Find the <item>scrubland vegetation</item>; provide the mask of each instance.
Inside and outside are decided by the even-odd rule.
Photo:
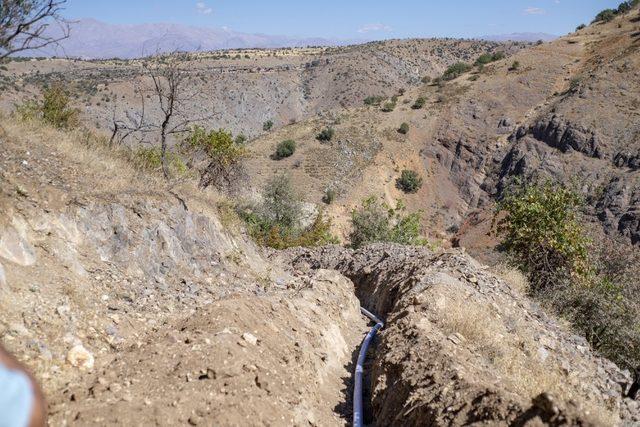
[[[637,296],[640,289],[637,278],[640,273],[640,256],[607,236],[589,236],[579,213],[584,207],[582,198],[573,190],[546,182],[516,188],[501,201],[498,209],[507,215],[497,222],[497,229],[502,238],[502,248],[508,254],[513,265],[520,269],[527,277],[529,293],[569,320],[578,330],[584,334],[594,349],[624,367],[634,369],[640,366],[640,322],[636,315],[640,309],[637,302]]]

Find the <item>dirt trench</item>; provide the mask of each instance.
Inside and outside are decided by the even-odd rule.
[[[548,425],[632,425],[640,421],[639,403],[623,397],[632,380],[629,373],[591,352],[584,338],[574,334],[511,284],[497,276],[460,250],[436,253],[425,249],[379,244],[356,251],[335,247],[290,251],[285,255],[295,270],[310,273],[317,269],[335,269],[355,283],[355,293],[363,306],[387,321],[380,334],[370,360],[370,403],[367,421],[378,426],[442,426],[478,424],[519,426]]]

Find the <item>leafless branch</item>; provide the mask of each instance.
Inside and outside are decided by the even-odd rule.
[[[60,15],[67,0],[0,0],[0,60],[17,53],[29,50],[35,50],[54,45],[69,37],[71,24]],[[58,26],[59,33],[48,31],[52,23]]]

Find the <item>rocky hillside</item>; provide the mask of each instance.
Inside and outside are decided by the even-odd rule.
[[[463,40],[418,39],[389,41],[335,48],[243,49],[190,55],[182,66],[189,71],[189,80],[184,92],[203,96],[187,104],[185,116],[207,118],[204,124],[213,128],[225,128],[252,137],[263,133],[263,124],[270,120],[277,127],[316,116],[319,112],[360,105],[366,97],[377,95],[392,96],[398,89],[418,86],[424,76],[436,77],[454,62],[473,60],[482,53],[500,50],[515,51],[525,44]],[[43,86],[61,83],[74,97],[86,123],[98,129],[107,130],[111,125],[115,110],[117,118],[125,118],[127,113],[139,113],[142,107],[135,89],[148,83],[143,66],[150,60],[112,61],[82,61],[55,59],[25,60],[6,63],[7,71],[0,71],[0,89],[3,93],[0,105],[7,110],[32,95],[39,94]],[[152,100],[146,100],[146,113],[151,120],[158,120],[159,110]]]
[[[372,423],[404,425],[486,423],[505,426],[520,422],[592,425],[632,425],[640,416],[637,403],[622,397],[631,382],[629,374],[593,354],[584,339],[574,335],[521,293],[522,283],[511,274],[504,280],[459,250],[434,252],[424,249],[379,245],[355,252],[338,247],[270,253],[254,246],[242,234],[222,197],[195,189],[189,181],[169,183],[133,168],[117,151],[91,142],[81,132],[63,133],[37,124],[29,125],[3,120],[0,138],[0,206],[4,214],[0,228],[2,342],[35,372],[48,397],[50,421],[55,425],[107,425],[120,424],[345,425],[350,420],[352,363],[367,327],[358,310],[360,303],[386,318],[386,325],[376,346],[368,386],[371,403],[366,415]]]
[[[630,245],[640,243],[640,178],[638,166],[640,137],[639,12],[634,10],[607,23],[598,23],[551,42],[529,47],[503,59],[471,70],[450,81],[410,87],[398,94],[394,110],[385,112],[379,107],[359,107],[289,126],[255,141],[252,147],[258,154],[251,163],[255,185],[276,170],[288,169],[310,202],[319,203],[326,188],[335,188],[340,195],[334,205],[327,207],[339,229],[345,231],[345,219],[353,206],[369,195],[381,195],[389,202],[403,197],[411,210],[424,210],[424,225],[433,232],[433,239],[452,238],[465,247],[484,247],[492,241],[486,237],[494,202],[515,179],[551,178],[566,183],[574,183],[586,197],[589,207],[588,217],[602,225],[604,231],[613,236],[622,235]],[[405,194],[396,188],[396,180],[404,168],[416,171],[425,179],[422,187],[416,194]],[[299,148],[292,157],[279,161],[268,160],[277,143],[284,139],[295,139]],[[334,140],[323,144],[315,138],[324,127],[332,127],[336,130]],[[411,108],[420,96],[426,99],[421,109]],[[404,121],[408,126],[406,134],[397,131]]]

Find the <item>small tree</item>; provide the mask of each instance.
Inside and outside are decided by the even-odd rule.
[[[272,120],[268,120],[263,123],[263,130],[267,132],[271,130],[272,129],[274,124]]]
[[[207,131],[202,126],[194,126],[185,140],[182,147],[192,155],[204,155],[205,163],[206,166],[200,170],[200,176],[199,187],[204,188],[212,185],[220,189],[231,187],[234,182],[239,180],[243,173],[243,168],[242,161],[247,153],[246,149],[234,140],[231,133],[222,129]]]
[[[468,64],[463,62],[459,62],[454,64],[447,68],[442,77],[442,79],[446,81],[455,79],[456,78],[470,70],[472,67]]]
[[[574,274],[585,274],[587,270],[587,240],[578,219],[577,211],[582,202],[575,192],[567,188],[555,186],[549,181],[541,185],[533,185],[525,187],[518,187],[498,204],[498,210],[506,213],[505,217],[498,222],[498,232],[503,235],[502,248],[507,251],[515,265],[528,275],[534,292],[541,291],[567,280]]]
[[[76,126],[78,123],[78,110],[69,106],[70,102],[69,98],[60,85],[55,85],[50,88],[45,90],[43,102],[41,107],[43,120],[55,127],[60,128],[70,128]]]
[[[284,140],[277,145],[275,156],[276,159],[281,159],[289,157],[294,154],[296,149],[296,145],[295,141],[291,140]]]
[[[381,109],[384,112],[392,112],[396,107],[396,103],[392,101],[388,102],[386,102]]]
[[[297,226],[302,212],[299,197],[295,192],[291,184],[290,176],[282,174],[275,176],[268,181],[263,192],[263,213],[270,223],[281,228],[291,228]]]
[[[328,127],[324,129],[316,136],[318,140],[323,142],[327,142],[332,140],[335,134],[334,128]]]
[[[402,123],[398,129],[398,132],[402,134],[406,134],[409,132],[410,128],[409,124],[405,122],[403,123]]]
[[[400,177],[396,181],[396,186],[400,189],[406,193],[415,193],[422,187],[423,181],[419,174],[415,171],[411,170],[403,170]]]
[[[359,209],[354,209],[351,214],[352,231],[349,236],[352,247],[357,248],[376,242],[391,242],[409,245],[423,245],[428,242],[421,236],[420,223],[420,212],[404,215],[405,205],[399,200],[395,208],[382,203],[373,196],[363,201]]]
[[[426,98],[424,97],[418,97],[412,106],[412,109],[422,109],[426,103]]]

